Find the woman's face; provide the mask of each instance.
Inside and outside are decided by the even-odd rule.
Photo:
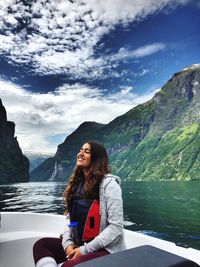
[[[87,143],[85,143],[82,147],[77,155],[77,160],[76,165],[84,169],[86,169],[90,166],[91,162],[91,146]]]

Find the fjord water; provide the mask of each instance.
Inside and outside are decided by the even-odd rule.
[[[200,193],[199,195],[200,182],[126,182],[122,183],[124,206],[125,228],[136,231],[140,231],[144,233],[174,242],[179,242],[188,244],[192,247],[200,249]],[[49,183],[20,183],[0,186],[0,211],[12,211],[35,212],[63,214],[62,199],[62,193],[66,187],[64,183],[47,182]]]

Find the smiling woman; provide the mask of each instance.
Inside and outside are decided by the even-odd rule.
[[[66,227],[62,238],[42,238],[35,243],[33,250],[36,267],[57,267],[57,265],[64,267],[70,267],[85,261],[125,249],[123,222],[123,211],[122,196],[119,177],[109,174],[108,159],[107,153],[103,145],[93,141],[89,141],[82,146],[77,156],[76,166],[74,172],[70,178],[69,183],[64,193],[64,201],[66,205],[66,212],[69,216],[70,220],[70,224]]]
[[[77,166],[82,167],[85,172],[87,172],[87,168],[88,168],[91,162],[91,148],[90,144],[86,143],[87,144],[84,144],[77,156]]]

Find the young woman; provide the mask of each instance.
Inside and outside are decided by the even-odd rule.
[[[70,178],[69,183],[64,193],[64,199],[71,224],[67,226],[62,239],[58,238],[43,238],[36,242],[33,249],[34,259],[37,267],[55,267],[59,266],[66,267],[70,267],[82,262],[108,254],[116,252],[125,249],[123,225],[123,204],[119,177],[109,174],[108,161],[107,153],[103,145],[92,141],[84,144],[78,153],[76,165],[74,172]],[[76,237],[74,234],[76,229]]]

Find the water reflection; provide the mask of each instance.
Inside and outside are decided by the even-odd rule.
[[[22,183],[20,184],[13,184],[5,186],[0,186],[1,190],[0,201],[0,210],[5,211],[19,211],[42,212],[53,213],[57,214],[58,213],[63,214],[62,201],[62,192],[64,191],[65,185],[64,183]]]

